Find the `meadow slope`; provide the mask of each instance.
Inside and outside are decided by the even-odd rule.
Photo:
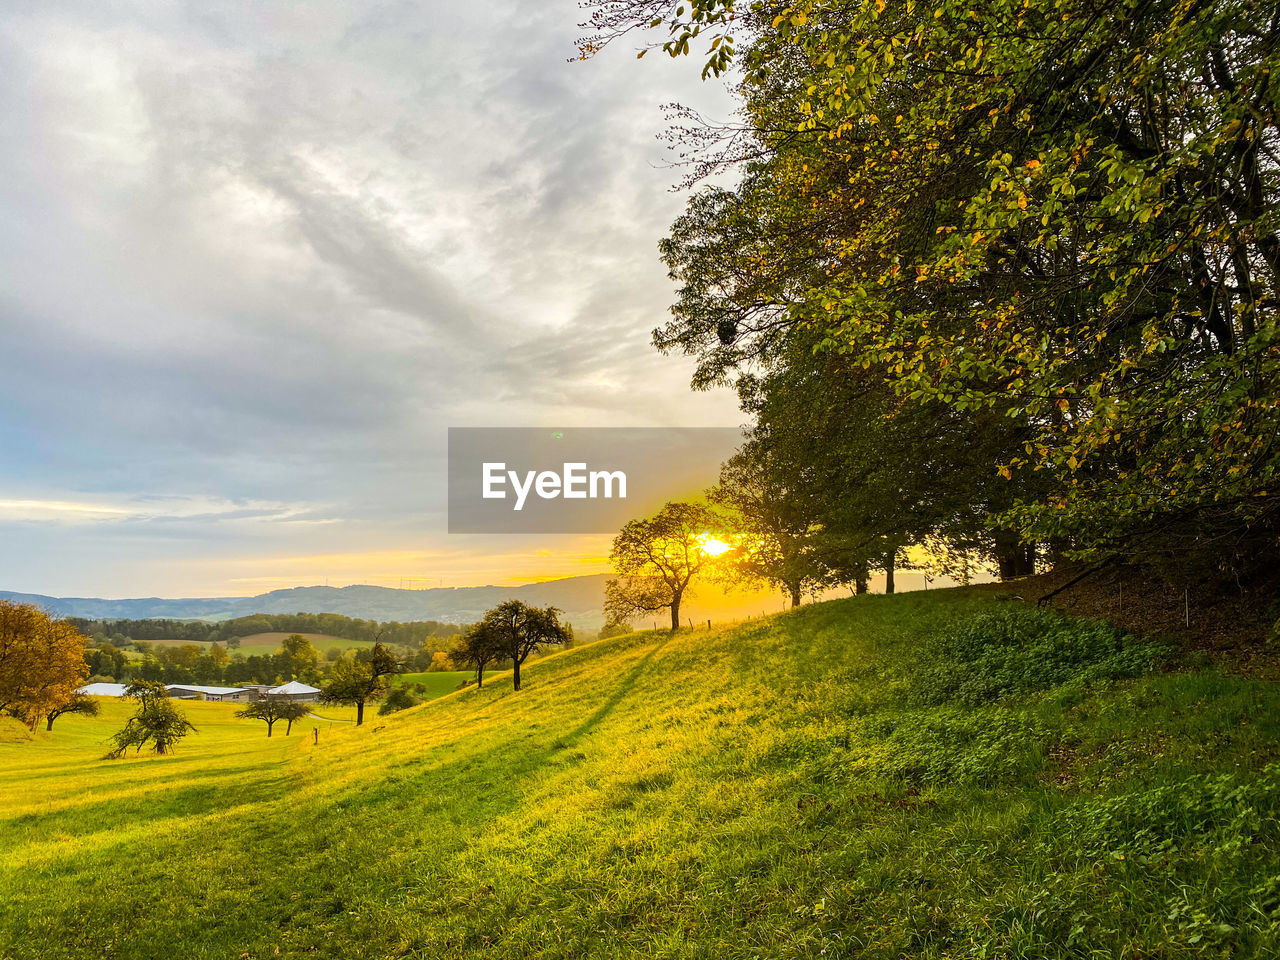
[[[270,739],[218,703],[189,706],[200,729],[173,758],[101,761],[102,738],[121,721],[121,703],[99,718],[68,717],[30,742],[0,742],[0,957],[243,958],[288,957],[887,957],[1272,956],[1280,949],[1280,700],[1274,683],[1168,662],[1173,652],[1090,624],[1073,624],[1004,604],[938,593],[835,601],[719,631],[644,632],[584,646],[531,664],[519,694],[504,676],[357,729],[335,720]]]

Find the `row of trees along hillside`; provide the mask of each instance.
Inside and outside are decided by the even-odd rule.
[[[653,333],[658,349],[696,357],[695,388],[735,382],[754,426],[741,453],[727,466],[718,498],[758,538],[760,571],[793,595],[807,585],[836,581],[864,584],[870,570],[892,571],[908,547],[932,547],[944,568],[989,561],[1006,577],[1025,575],[1045,556],[1157,565],[1173,578],[1249,578],[1274,557],[1280,526],[1280,87],[1276,84],[1280,7],[1263,0],[1021,0],[995,3],[682,0],[593,0],[585,57],[632,33],[672,56],[705,52],[703,77],[728,77],[740,121],[716,127],[682,111],[672,131],[695,191],[660,249],[679,290],[671,321]]]
[[[456,635],[463,628],[457,624],[435,621],[401,622],[380,622],[327,613],[297,613],[293,614],[256,614],[215,623],[195,620],[147,619],[101,619],[67,618],[69,622],[86,635],[105,638],[117,643],[121,641],[180,641],[196,643],[218,643],[234,648],[241,638],[264,633],[315,634],[329,635],[360,642],[382,641],[411,649],[418,648],[430,638],[442,639]]]

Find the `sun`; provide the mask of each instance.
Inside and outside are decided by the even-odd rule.
[[[710,556],[714,557],[722,555],[732,549],[731,545],[714,537],[709,533],[704,535],[699,541],[703,551]]]

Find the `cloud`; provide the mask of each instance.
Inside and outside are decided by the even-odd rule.
[[[276,536],[303,550],[395,549],[397,540],[453,550],[443,533],[444,436],[449,425],[738,423],[732,396],[687,394],[688,364],[654,355],[647,340],[672,297],[655,244],[682,204],[662,163],[660,103],[680,98],[723,117],[729,101],[688,63],[632,59],[622,49],[589,64],[570,64],[579,10],[575,2],[309,4],[305,7],[246,3],[13,5],[0,14],[0,108],[6,116],[0,138],[0,445],[0,499],[43,502],[43,520],[117,516],[52,507],[49,503],[138,505],[145,497],[218,505],[200,513],[128,514],[129,523],[95,522],[93,534],[25,534],[26,556],[0,555],[0,585],[39,588],[102,581],[102,564],[65,551],[110,555],[109,529],[121,538],[113,575],[148,579],[133,592],[163,592],[177,558],[190,563],[236,534],[254,550],[259,542],[230,521],[274,518]],[[312,519],[271,514],[289,504],[324,504]],[[190,542],[174,546],[178,526]]]

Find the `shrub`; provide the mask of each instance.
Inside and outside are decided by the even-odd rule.
[[[1102,622],[1077,620],[1052,612],[1019,605],[1000,606],[956,622],[927,643],[917,663],[911,686],[914,700],[928,704],[955,702],[973,707],[1009,695],[1045,689],[1071,682],[1089,684],[1146,673],[1170,651],[1167,646],[1141,639]]]
[[[879,772],[914,783],[933,784],[952,782],[974,785],[1008,784],[1042,767],[1045,745],[1054,734],[1035,719],[1003,709],[979,711],[948,709],[917,713],[901,713],[877,718],[866,725],[866,733],[883,739],[890,750],[879,763]]]

